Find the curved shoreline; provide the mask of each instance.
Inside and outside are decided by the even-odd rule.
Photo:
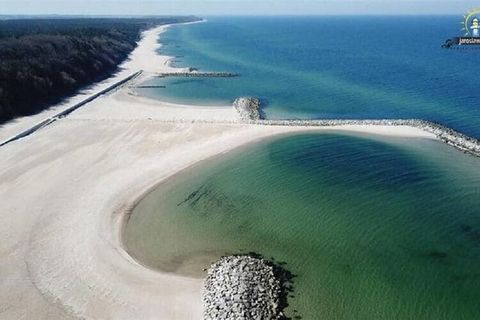
[[[326,127],[358,125],[391,126],[408,126],[420,129],[427,133],[435,135],[438,139],[460,151],[470,154],[480,158],[480,139],[469,136],[442,124],[427,120],[414,118],[408,119],[318,119],[293,120],[289,119],[277,120],[270,120],[266,119],[256,120],[249,120],[248,117],[253,115],[244,115],[241,110],[236,107],[236,102],[242,98],[237,98],[230,107],[237,109],[239,118],[236,122],[239,121],[245,123],[261,125],[286,126],[322,126]],[[173,107],[183,108],[188,107],[194,108],[199,105],[193,105],[162,101],[161,99],[150,98],[139,96],[137,92],[133,90],[133,94],[138,98],[151,103],[167,104]],[[162,56],[166,62],[166,66],[172,70],[168,74],[183,74],[190,68],[176,68],[171,66],[171,59],[174,57]],[[151,74],[135,81],[146,81],[154,76]],[[203,20],[198,22],[186,23],[191,24],[207,22]],[[165,32],[167,28],[163,28],[158,34]],[[221,108],[217,106],[204,106],[202,107]],[[254,114],[252,119],[259,119]],[[260,104],[257,110],[261,112]]]
[[[201,281],[148,269],[130,256],[122,245],[122,227],[135,203],[150,190],[175,174],[199,162],[242,146],[275,135],[302,132],[360,132],[385,136],[417,137],[434,139],[435,135],[411,126],[399,125],[339,123],[326,126],[293,124],[282,126],[273,123],[242,123],[233,109],[202,107],[184,108],[160,102],[146,102],[140,98],[129,96],[123,89],[108,96],[102,97],[62,119],[26,138],[0,148],[0,193],[5,222],[0,225],[0,271],[8,276],[0,287],[1,316],[7,318],[64,319],[72,318],[162,319],[198,319],[201,315]],[[135,67],[144,65],[148,71],[155,72],[156,68],[169,68],[163,58],[156,57],[165,64],[157,66],[147,58],[157,54],[151,49],[163,27],[149,32],[137,51],[141,61],[131,62]]]

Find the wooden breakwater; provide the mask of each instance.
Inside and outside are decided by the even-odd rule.
[[[194,77],[213,78],[228,78],[237,77],[240,75],[236,73],[226,72],[171,72],[169,73],[159,73],[158,72],[157,77],[163,78],[168,77]]]
[[[1,143],[0,142],[0,147],[17,140],[25,137],[50,124],[64,117],[83,106],[91,102],[101,96],[109,93],[119,88],[130,81],[142,74],[143,71],[141,70],[123,79],[92,95],[85,99],[62,111],[49,118],[44,120],[37,124],[23,131],[11,138]]]

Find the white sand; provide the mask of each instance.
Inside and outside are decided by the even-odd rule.
[[[141,43],[131,54],[128,60],[121,65],[117,74],[84,90],[80,93],[58,104],[41,113],[35,115],[16,119],[0,126],[0,142],[5,141],[24,130],[29,128],[61,111],[108,87],[133,73],[144,69],[153,72],[168,72],[176,70],[167,65],[172,57],[158,55],[156,52],[161,46],[157,41],[158,35],[169,27],[168,25],[151,29],[143,33]]]
[[[0,148],[0,211],[2,216],[0,227],[0,319],[55,319],[78,318],[105,319],[199,319],[201,315],[201,281],[147,269],[135,261],[124,251],[121,240],[122,223],[125,215],[139,197],[158,182],[195,163],[247,143],[272,135],[307,130],[343,130],[373,134],[428,138],[434,136],[412,127],[348,126],[331,128],[273,127],[239,124],[233,108],[190,107],[166,104],[132,96],[127,88],[101,98],[30,136]],[[125,64],[125,75],[141,69],[153,72],[169,69],[167,58],[153,54],[161,27],[147,32],[131,61]],[[0,137],[12,135],[21,128],[27,128],[32,121],[49,117],[50,110],[34,117],[24,118],[0,128]],[[117,81],[118,75],[99,86]]]

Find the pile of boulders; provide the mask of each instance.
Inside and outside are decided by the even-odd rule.
[[[246,97],[240,97],[235,100],[233,104],[234,108],[238,111],[241,121],[261,120],[260,104],[260,100],[258,98]]]
[[[280,306],[281,294],[282,290],[280,281],[275,275],[274,268],[261,258],[246,256],[229,256],[223,258],[211,266],[204,284],[203,300],[204,304],[204,319],[208,320],[229,319],[260,319],[265,320],[282,318],[283,316]]]
[[[245,122],[262,125],[295,126],[334,126],[357,125],[405,126],[409,126],[418,128],[422,130],[433,134],[444,142],[460,150],[478,157],[480,157],[480,139],[468,136],[450,128],[434,122],[420,119],[380,119],[376,120],[372,119],[341,119],[307,120],[263,120],[259,98],[246,97],[236,98],[233,104],[234,108],[238,111],[241,120]]]
[[[464,152],[480,157],[480,140],[476,138],[465,135],[457,131],[437,123],[430,121],[418,119],[387,119],[371,120],[335,119],[326,119],[324,120],[261,120],[255,121],[256,124],[265,125],[292,126],[334,126],[357,125],[368,125],[391,126],[411,126],[433,134],[444,142]]]

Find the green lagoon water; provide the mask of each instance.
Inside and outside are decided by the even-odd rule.
[[[311,133],[277,137],[244,147],[200,164],[181,173],[160,185],[136,206],[125,231],[125,240],[129,253],[145,265],[165,271],[196,277],[204,276],[202,269],[223,255],[253,251],[286,263],[286,267],[296,275],[294,297],[290,298],[289,316],[299,315],[304,319],[479,319],[480,312],[480,160],[461,153],[439,142],[422,139],[380,138],[375,136],[326,133]]]

